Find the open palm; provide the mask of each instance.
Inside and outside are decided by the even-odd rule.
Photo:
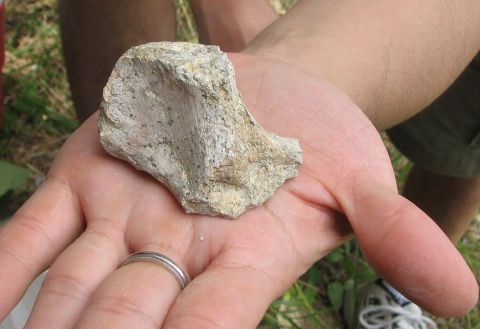
[[[427,216],[397,194],[394,177],[386,151],[376,130],[357,107],[337,89],[292,66],[245,55],[231,54],[236,69],[238,86],[252,114],[266,129],[284,136],[298,138],[304,152],[304,161],[299,176],[286,182],[264,205],[248,211],[236,220],[185,214],[168,190],[148,175],[105,153],[99,143],[95,115],[82,125],[64,145],[43,185],[0,232],[0,318],[8,312],[38,273],[51,267],[26,328],[254,328],[272,300],[319,259],[343,241],[353,229],[370,263],[388,280],[420,304],[439,314],[459,314],[471,307],[478,295],[475,278],[449,241]],[[189,273],[193,280],[182,292],[172,275],[156,264],[139,262],[118,268],[119,264],[132,252],[147,250],[161,253],[171,258]]]

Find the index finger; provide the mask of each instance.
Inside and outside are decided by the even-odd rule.
[[[79,202],[66,181],[58,178],[49,177],[34,194],[0,230],[0,294],[1,298],[0,309],[0,320],[4,318],[20,299],[31,282],[45,269],[50,265],[60,252],[76,238],[81,231],[83,226]]]

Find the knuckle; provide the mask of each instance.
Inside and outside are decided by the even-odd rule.
[[[176,247],[171,243],[167,241],[163,241],[161,242],[151,242],[147,244],[143,245],[144,246],[137,251],[149,251],[158,252],[166,256],[174,261],[178,265],[183,269],[187,269],[188,262],[186,259],[187,254],[186,250],[181,249]]]
[[[31,263],[27,255],[29,255],[22,252],[17,248],[11,245],[7,244],[0,244],[0,253],[4,256],[9,257],[13,259],[13,263],[20,265],[20,267],[24,272],[29,274],[34,273],[35,269],[34,264]],[[18,267],[14,267],[15,270],[19,270]],[[6,273],[0,277],[3,279]],[[13,264],[10,261],[9,264]]]
[[[73,275],[66,273],[54,273],[50,272],[47,276],[42,286],[42,293],[44,294],[65,297],[69,299],[80,301],[85,301],[89,295],[89,291],[86,290],[86,286],[81,279]]]
[[[128,300],[126,296],[118,294],[120,295],[114,295],[99,297],[87,306],[95,313],[103,314],[111,317],[129,319],[129,322],[132,321],[139,324],[139,327],[144,328],[159,328],[161,324],[134,303]]]
[[[381,228],[379,226],[376,238],[378,242],[384,241],[388,241],[390,236],[396,232],[397,230],[401,229],[404,224],[404,219],[409,209],[408,205],[403,202],[398,202],[395,206],[388,209],[385,212],[384,218],[385,218]],[[379,249],[378,252],[382,252]]]
[[[125,251],[127,248],[125,240],[124,230],[107,220],[98,220],[93,222],[88,226],[86,231],[87,243],[89,247],[99,251],[106,250],[120,250]]]
[[[12,222],[12,225],[18,236],[28,236],[32,240],[40,241],[47,244],[48,250],[56,250],[56,245],[55,241],[48,230],[45,221],[40,218],[36,216],[24,214],[17,214]]]
[[[228,326],[223,325],[213,318],[203,314],[197,312],[195,313],[186,313],[180,314],[169,322],[169,328],[173,329],[188,328],[198,328],[221,329],[227,329]]]
[[[262,280],[265,285],[277,285],[278,281],[273,276],[269,274],[264,270],[258,267],[250,265],[243,263],[235,262],[229,261],[231,262],[226,262],[222,264],[222,267],[229,270],[237,272],[242,272],[256,280]]]
[[[45,184],[49,184],[60,190],[62,195],[66,195],[73,199],[74,195],[74,194],[72,186],[68,179],[64,178],[60,176],[49,173],[45,182]]]
[[[15,263],[20,265],[24,269],[26,273],[33,273],[39,264],[38,260],[35,256],[37,250],[45,250],[50,253],[56,252],[56,243],[48,231],[46,223],[36,216],[31,216],[27,214],[17,214],[7,224],[3,230],[0,239],[0,252],[3,256],[12,258]]]

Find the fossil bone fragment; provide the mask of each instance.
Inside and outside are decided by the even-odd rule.
[[[303,158],[298,140],[278,136],[267,132],[259,126],[247,110],[235,85],[234,68],[226,55],[218,47],[186,43],[159,42],[142,45],[128,50],[117,62],[104,90],[99,119],[100,140],[105,150],[112,155],[129,162],[138,169],[149,173],[169,188],[187,212],[235,218],[248,209],[266,201],[285,180],[296,175]]]

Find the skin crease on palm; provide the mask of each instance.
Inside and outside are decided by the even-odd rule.
[[[363,114],[341,91],[296,67],[247,55],[232,54],[238,86],[251,113],[266,129],[281,135],[299,139],[304,153],[304,162],[297,177],[288,181],[262,206],[250,210],[235,220],[185,214],[168,190],[152,178],[104,152],[99,143],[95,114],[74,133],[61,150],[44,184],[0,231],[0,318],[6,315],[38,273],[52,265],[26,328],[255,328],[271,301],[286,289],[315,262],[350,236],[352,228],[369,262],[382,276],[423,307],[439,315],[456,315],[466,312],[477,300],[478,290],[475,278],[458,252],[432,220],[396,192],[395,179],[386,150],[375,128]],[[141,262],[117,268],[129,253],[142,250],[156,251],[169,256],[190,274],[194,280],[181,292],[173,276],[158,265]]]

